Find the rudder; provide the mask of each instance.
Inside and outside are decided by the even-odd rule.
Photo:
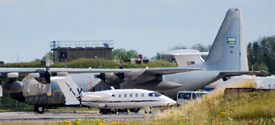
[[[243,19],[241,10],[238,8],[232,8],[228,10],[228,11],[223,22],[215,39],[211,49],[205,63],[207,66],[206,68],[209,70],[231,70],[244,71],[248,71],[247,54],[246,42],[245,39],[244,34]]]

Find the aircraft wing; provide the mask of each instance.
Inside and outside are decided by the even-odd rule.
[[[186,68],[178,67],[176,68],[153,68],[147,69],[144,71],[148,73],[159,74],[163,75],[170,74],[183,72],[187,72],[199,70],[203,70],[205,69],[197,68]]]
[[[99,73],[116,72],[131,72],[131,70],[127,69],[92,69],[76,68],[51,68],[50,71],[52,73],[62,72],[75,73]],[[42,70],[46,71],[46,69],[44,68],[0,68],[0,72],[2,76],[8,73],[14,72],[18,72],[20,76],[23,76],[28,74],[29,73],[36,73]]]

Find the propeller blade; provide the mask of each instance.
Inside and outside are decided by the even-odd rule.
[[[45,54],[45,61],[46,71],[49,71],[50,67],[50,58],[48,53],[46,56]]]
[[[45,60],[46,72],[44,72],[45,82],[47,83],[51,83],[50,76],[51,78],[50,67],[50,55],[48,54],[45,55]]]
[[[101,63],[100,68],[103,69],[104,67],[103,63],[103,59],[101,57]]]
[[[120,55],[120,63],[119,68],[122,69],[123,69],[122,61],[122,57]]]
[[[51,84],[46,84],[46,90],[47,96],[51,96]]]
[[[3,95],[2,85],[0,85],[0,97],[4,96]]]

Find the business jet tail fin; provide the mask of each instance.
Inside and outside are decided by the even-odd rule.
[[[80,97],[81,90],[74,82],[71,77],[67,76],[66,77],[62,77],[52,78],[52,80],[57,82],[65,97],[66,103],[64,104],[69,105],[79,105],[81,102],[79,97]]]

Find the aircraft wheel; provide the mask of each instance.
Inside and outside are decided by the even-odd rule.
[[[128,110],[126,109],[118,109],[118,113],[121,114],[128,114]]]
[[[100,113],[102,114],[106,114],[111,113],[111,110],[109,109],[100,109]]]
[[[128,110],[130,110],[130,112],[138,113],[140,109],[141,108],[133,108]]]
[[[37,111],[40,115],[41,114],[44,112],[44,106],[35,105],[34,109],[36,113]]]

